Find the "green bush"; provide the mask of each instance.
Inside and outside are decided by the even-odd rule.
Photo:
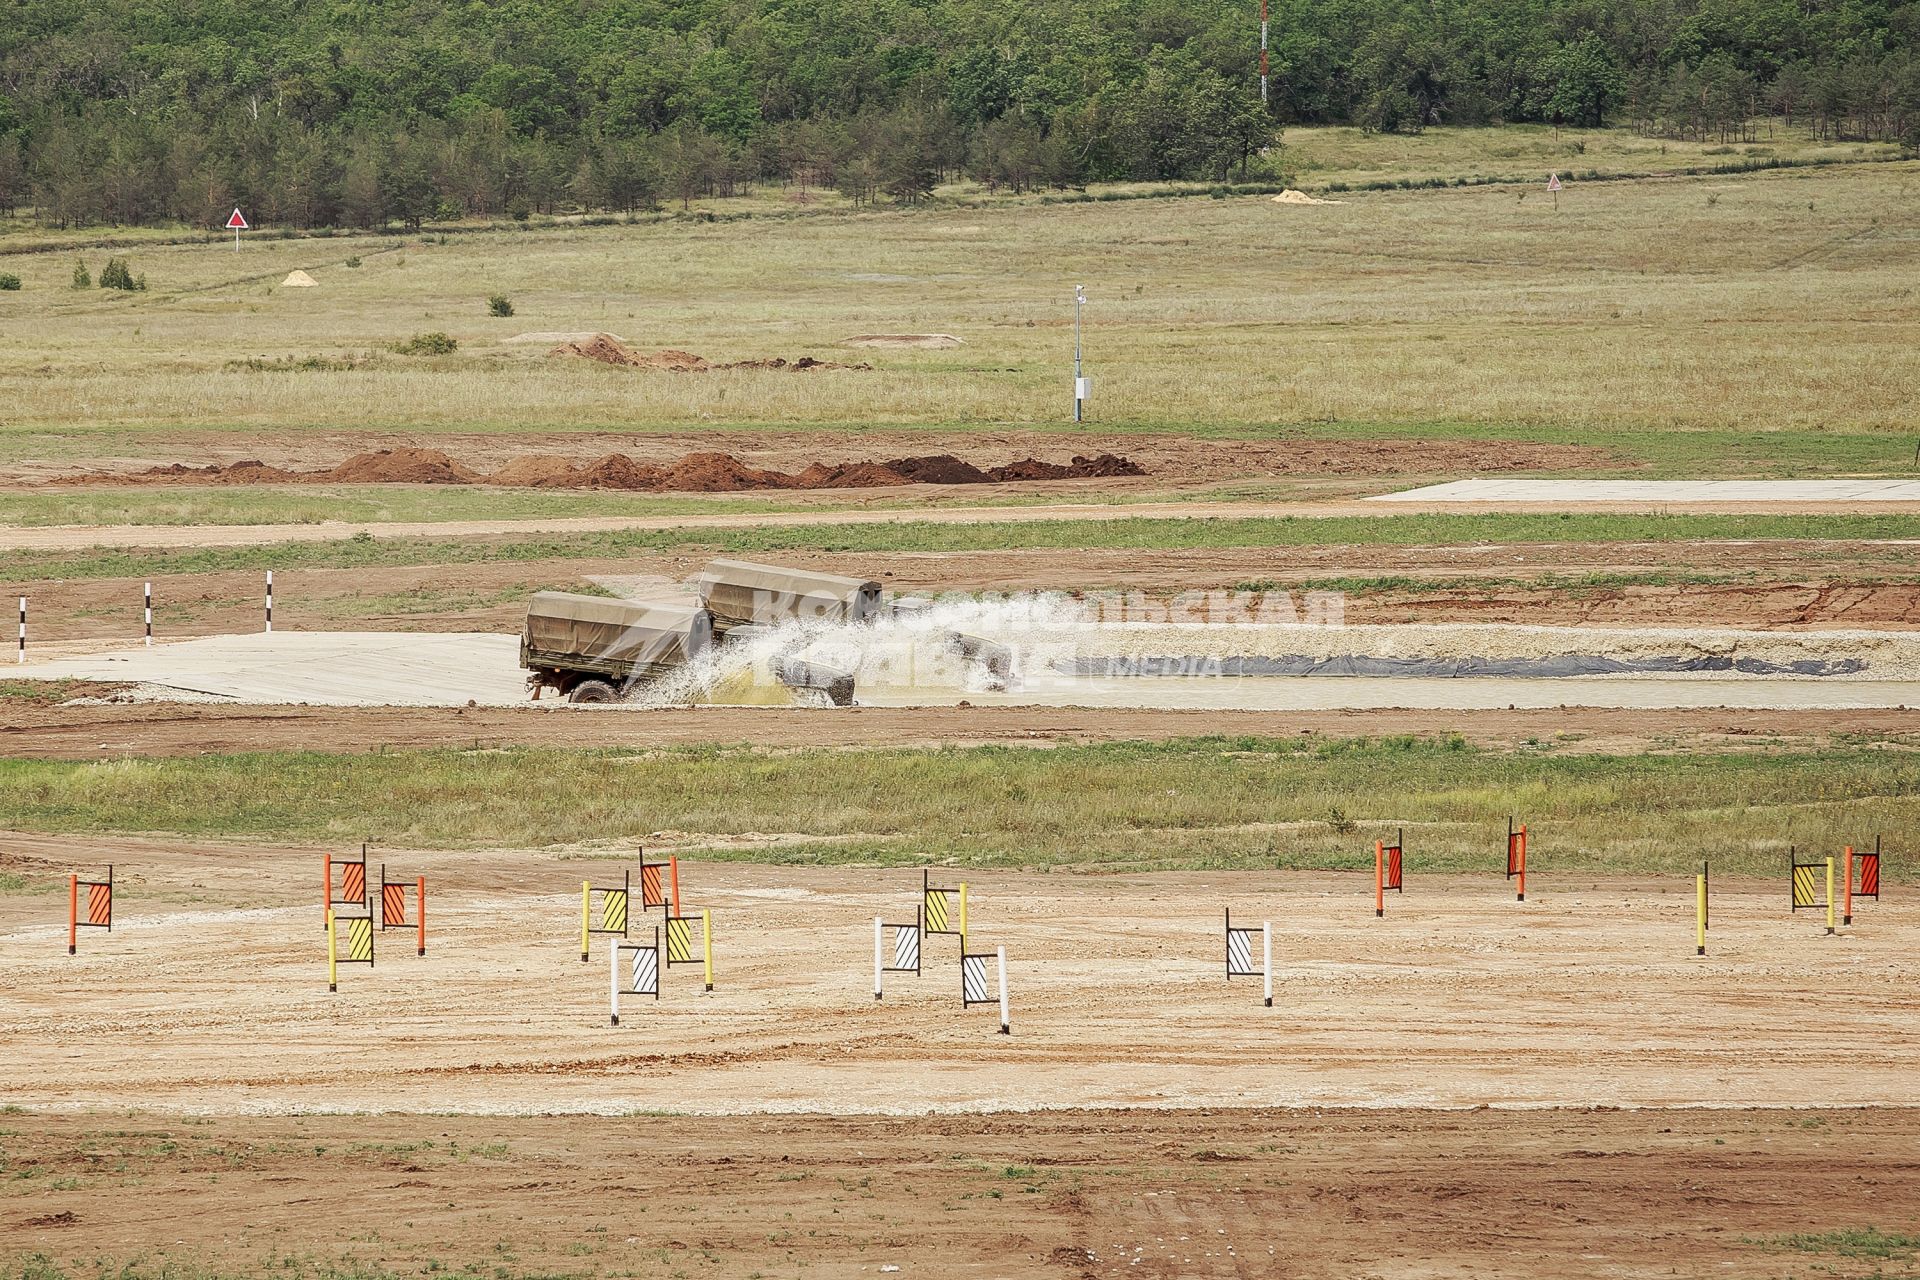
[[[144,275],[136,279],[132,274],[125,260],[115,257],[111,257],[99,276],[99,287],[104,289],[111,288],[131,292],[145,290],[146,284]],[[76,273],[76,287],[79,278]]]
[[[10,273],[0,273],[0,291],[19,291],[22,287],[22,281],[18,275]]]
[[[515,313],[511,302],[505,295],[495,294],[488,299],[489,314],[495,317],[510,317]]]
[[[77,260],[71,279],[71,287],[75,289],[90,289],[93,285],[93,280],[84,260]]]
[[[405,355],[449,355],[454,353],[458,346],[458,341],[446,333],[437,331],[415,335],[409,339],[394,345],[392,351]]]

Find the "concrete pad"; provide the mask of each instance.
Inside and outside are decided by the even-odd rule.
[[[343,633],[284,631],[211,637],[28,664],[11,670],[8,678],[75,679],[139,683],[151,697],[267,704],[435,706],[524,705],[530,701],[518,663],[518,636],[480,633]]]
[[[1683,481],[1534,479],[1466,479],[1370,497],[1368,502],[1450,502],[1550,504],[1625,503],[1779,503],[1920,502],[1920,480],[1860,479]]]

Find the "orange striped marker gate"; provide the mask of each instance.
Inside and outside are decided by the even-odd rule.
[[[382,931],[392,928],[414,927],[416,931],[416,954],[424,957],[426,949],[426,931],[425,914],[426,882],[424,876],[417,877],[410,887],[404,880],[388,881],[385,863],[380,866],[380,927]],[[411,916],[409,912],[408,888],[413,890]]]
[[[1845,901],[1843,923],[1851,925],[1855,897],[1879,900],[1880,894],[1882,851],[1881,836],[1876,833],[1874,851],[1856,853],[1851,845],[1846,847]],[[1858,867],[1856,888],[1856,862]]]
[[[77,937],[79,927],[94,927],[112,930],[113,866],[109,863],[104,881],[81,880],[76,873],[69,876],[69,924],[67,950],[68,955],[77,954]],[[81,892],[85,890],[85,912],[81,910]]]
[[[1403,865],[1404,829],[1400,828],[1394,845],[1387,845],[1382,841],[1376,841],[1375,917],[1384,917],[1384,892],[1389,889],[1399,893],[1403,893]]]
[[[323,853],[323,925],[336,906],[353,906],[366,909],[371,916],[370,898],[366,871],[367,845],[363,843],[358,859],[349,858],[336,858],[329,853]]]
[[[1516,828],[1510,815],[1507,836],[1507,864],[1506,875],[1508,879],[1517,879],[1516,901],[1524,901],[1526,889],[1526,865],[1528,829],[1525,823]]]

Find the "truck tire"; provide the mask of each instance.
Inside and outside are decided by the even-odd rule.
[[[568,695],[569,702],[580,704],[609,704],[621,701],[620,695],[613,685],[602,679],[586,679],[575,685]]]

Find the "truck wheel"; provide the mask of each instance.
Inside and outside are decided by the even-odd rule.
[[[620,702],[620,696],[614,687],[606,681],[597,679],[587,679],[574,686],[569,695],[569,701],[578,704],[606,704]]]

